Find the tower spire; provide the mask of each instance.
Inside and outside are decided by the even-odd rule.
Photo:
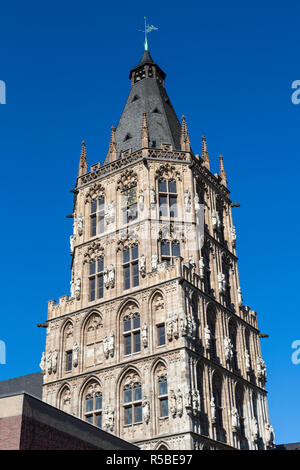
[[[182,116],[181,135],[180,141],[181,145],[181,150],[188,151],[190,151],[190,141],[189,137],[186,123],[186,119],[184,115]]]
[[[220,169],[219,174],[221,178],[221,181],[224,186],[227,187],[227,181],[226,172],[224,168],[223,156],[221,155],[219,156],[220,162]]]
[[[202,151],[201,156],[204,162],[204,164],[209,170],[210,168],[210,161],[208,152],[206,142],[205,136],[202,136]]]
[[[82,176],[82,175],[86,174],[87,170],[87,161],[86,152],[85,141],[82,141],[82,144],[80,158],[78,170],[78,176]]]
[[[144,111],[142,121],[141,139],[142,143],[142,147],[148,147],[149,145],[149,133],[148,129],[146,113]]]

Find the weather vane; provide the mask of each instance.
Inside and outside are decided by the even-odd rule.
[[[143,30],[139,30],[139,32],[141,32],[145,33],[144,49],[147,50],[148,50],[148,45],[147,34],[154,30],[158,30],[158,28],[152,25],[147,24],[146,16],[145,18],[144,16],[145,24],[145,29]]]

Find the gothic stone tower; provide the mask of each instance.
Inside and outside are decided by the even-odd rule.
[[[131,90],[118,125],[112,128],[109,149],[103,165],[95,163],[88,172],[85,143],[83,142],[76,185],[74,190],[73,231],[70,242],[72,259],[71,294],[49,302],[48,309],[46,351],[42,358],[41,367],[44,374],[43,400],[138,445],[143,449],[218,449],[223,448],[266,449],[274,446],[274,432],[270,424],[265,386],[266,370],[261,353],[256,313],[242,302],[236,254],[236,235],[232,220],[231,203],[222,156],[219,175],[210,173],[210,161],[204,136],[201,156],[193,154],[184,116],[180,124],[165,89],[165,74],[154,62],[146,50],[140,63],[130,71]]]

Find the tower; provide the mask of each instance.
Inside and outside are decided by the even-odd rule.
[[[143,449],[266,449],[274,446],[274,432],[269,420],[266,390],[266,369],[261,353],[256,313],[243,304],[236,255],[236,234],[231,212],[232,204],[222,155],[219,174],[212,174],[206,140],[202,137],[202,156],[193,153],[185,117],[179,122],[165,88],[165,74],[146,49],[141,60],[130,72],[131,90],[117,127],[112,127],[110,141],[104,164],[95,163],[88,172],[86,146],[82,143],[78,175],[74,191],[73,220],[73,233],[70,238],[71,264],[71,295],[48,303],[46,350],[40,363],[44,375],[43,400],[138,445]]]

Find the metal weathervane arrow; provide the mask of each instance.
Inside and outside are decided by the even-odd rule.
[[[148,50],[148,45],[147,34],[151,32],[151,31],[158,30],[158,28],[153,25],[151,25],[147,24],[146,16],[145,18],[144,16],[145,24],[145,29],[143,30],[139,30],[139,32],[143,32],[145,34],[144,49],[147,50]]]

